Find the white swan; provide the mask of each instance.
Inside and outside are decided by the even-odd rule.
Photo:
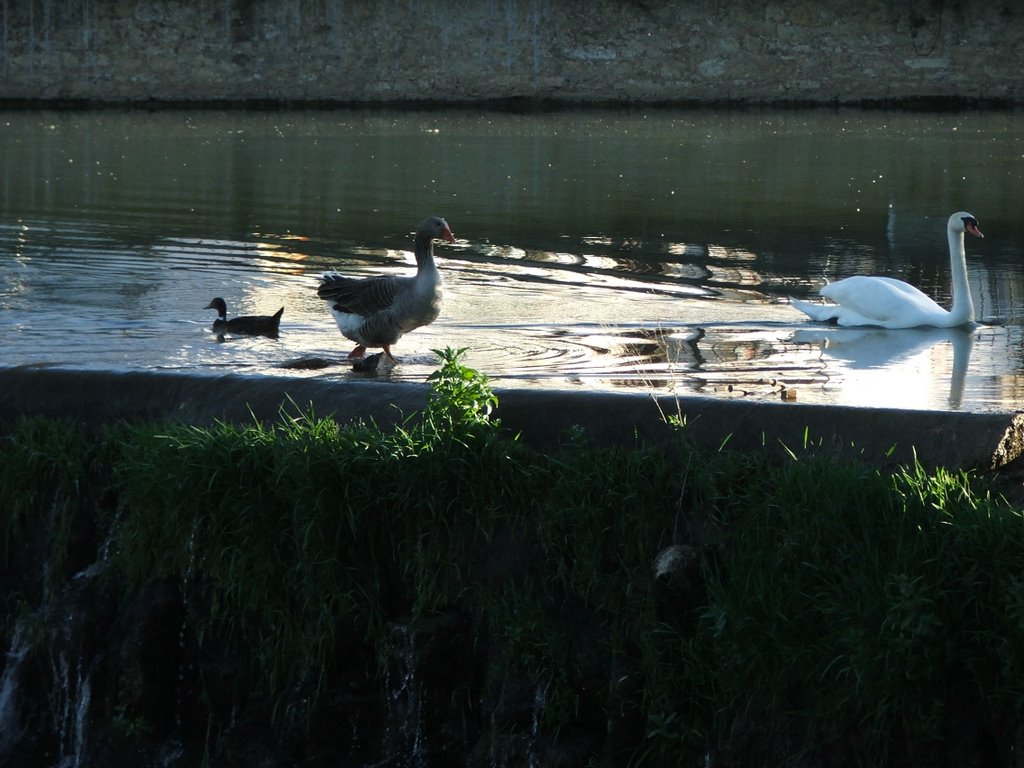
[[[872,276],[853,276],[820,288],[820,294],[835,304],[819,304],[790,299],[792,305],[816,321],[834,322],[842,326],[877,326],[892,329],[900,329],[926,326],[944,328],[958,327],[974,322],[974,308],[968,281],[964,243],[964,231],[979,238],[983,237],[975,217],[968,212],[956,212],[949,217],[947,227],[952,283],[952,307],[948,312],[928,296],[910,284],[893,278]]]

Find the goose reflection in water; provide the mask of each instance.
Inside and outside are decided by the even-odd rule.
[[[797,330],[791,338],[792,343],[820,346],[822,356],[836,361],[849,371],[878,370],[881,374],[881,382],[889,389],[905,386],[907,379],[897,368],[918,362],[927,370],[926,375],[933,379],[941,373],[929,357],[938,345],[949,344],[952,350],[948,400],[949,407],[958,408],[963,398],[967,371],[975,339],[973,328],[921,328],[893,330],[878,328],[834,328]],[[878,395],[881,402],[892,393],[882,396],[876,391],[864,393],[870,396]],[[860,386],[855,380],[860,377],[851,376],[850,386]],[[914,398],[923,403],[925,398]]]

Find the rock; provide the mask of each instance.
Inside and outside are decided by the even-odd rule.
[[[687,634],[693,631],[697,612],[705,601],[705,585],[701,571],[702,565],[700,552],[690,545],[682,544],[669,546],[658,553],[653,564],[653,575],[655,582],[655,591],[659,610],[664,620]]]

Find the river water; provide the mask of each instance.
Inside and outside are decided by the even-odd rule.
[[[561,111],[537,113],[463,111],[130,111],[0,112],[0,364],[127,370],[164,370],[421,381],[437,367],[436,348],[465,348],[465,361],[499,386],[618,390],[856,405],[979,411],[1016,410],[1024,399],[1024,216],[1024,141],[1017,112],[923,113],[871,111]],[[436,248],[446,288],[442,315],[434,324],[407,335],[393,348],[401,363],[373,374],[353,372],[343,359],[352,345],[341,337],[316,289],[318,274],[332,267],[354,275],[411,273],[411,232],[422,217],[445,215],[459,240]],[[859,273],[886,274],[910,281],[948,307],[950,287],[945,221],[957,209],[975,213],[986,238],[968,241],[969,274],[980,323],[974,329],[887,331],[815,325],[787,304],[787,296],[810,298],[824,282]],[[219,337],[209,331],[215,313],[204,309],[214,295],[226,298],[230,316],[284,310],[279,338]],[[308,358],[337,364],[312,370],[287,367]]]

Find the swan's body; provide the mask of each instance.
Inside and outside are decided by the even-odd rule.
[[[396,361],[389,349],[403,334],[433,322],[439,314],[441,297],[441,279],[433,255],[433,240],[441,238],[454,243],[455,238],[447,222],[439,216],[429,216],[417,227],[415,238],[416,273],[412,276],[378,276],[366,278],[351,278],[332,272],[323,274],[317,295],[328,302],[341,334],[358,345],[348,355],[349,359],[363,356],[367,347],[380,347],[391,362]]]
[[[835,304],[817,304],[791,299],[791,304],[816,321],[834,322],[843,326],[875,326],[892,329],[912,328],[925,326],[947,328],[962,326],[974,322],[974,308],[967,276],[966,257],[964,246],[964,233],[968,232],[977,237],[983,237],[974,216],[963,211],[950,216],[946,226],[950,255],[952,290],[952,306],[948,311],[914,286],[894,278],[869,276],[853,276],[822,287],[820,294]]]
[[[215,309],[218,313],[218,318],[213,322],[212,331],[219,333],[235,333],[255,335],[277,336],[280,320],[283,313],[283,306],[274,315],[242,316],[228,319],[226,303],[223,298],[216,297],[207,305],[206,309]]]

